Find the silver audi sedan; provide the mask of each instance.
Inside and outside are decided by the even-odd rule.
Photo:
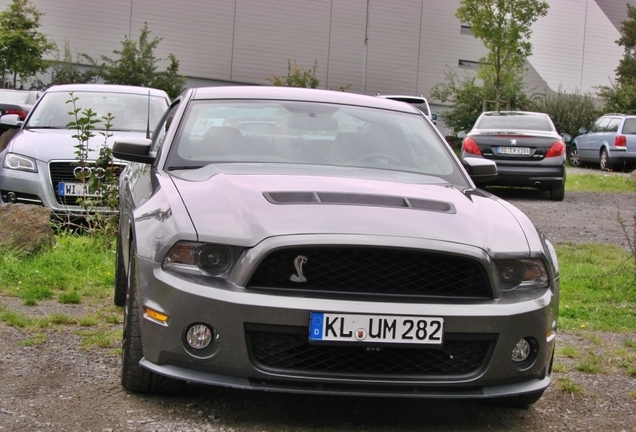
[[[175,392],[190,382],[250,389],[303,393],[434,398],[493,398],[508,405],[528,405],[538,400],[549,384],[556,335],[559,294],[559,273],[554,248],[521,211],[504,201],[476,188],[470,177],[494,178],[495,162],[472,158],[464,168],[430,120],[415,108],[401,102],[334,91],[273,87],[219,87],[189,89],[173,102],[150,139],[128,139],[114,143],[114,156],[130,162],[120,177],[120,215],[116,272],[115,303],[124,306],[122,385],[131,392]]]
[[[85,168],[89,175],[95,175],[93,165],[99,154],[100,147],[104,145],[111,146],[114,141],[126,137],[145,137],[149,127],[153,129],[168,107],[169,99],[165,91],[142,87],[99,84],[71,84],[51,87],[45,91],[24,121],[16,114],[3,115],[0,119],[0,126],[20,129],[0,155],[0,202],[30,204],[48,207],[58,216],[73,216],[86,214],[77,202],[80,197],[94,196],[97,192],[86,190],[86,185],[76,175],[79,163],[77,156],[77,130],[68,125],[76,119],[70,113],[74,108],[69,101],[72,97],[77,98],[76,106],[80,110],[79,119],[85,110],[90,109],[95,113],[92,137],[88,142],[88,164]],[[112,115],[112,125],[107,132],[103,116]],[[117,163],[115,167],[118,173],[124,164]]]

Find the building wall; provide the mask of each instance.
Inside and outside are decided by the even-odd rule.
[[[320,87],[336,89],[347,86],[353,92],[429,95],[430,87],[444,80],[444,73],[452,69],[461,73],[460,60],[476,62],[486,53],[480,41],[461,31],[461,22],[454,16],[460,0],[266,0],[32,0],[36,7],[45,13],[42,29],[62,48],[67,40],[73,52],[85,53],[95,58],[103,55],[112,56],[125,37],[137,39],[144,22],[148,23],[152,37],[162,37],[156,55],[165,58],[173,52],[180,62],[180,71],[189,77],[189,85],[222,84],[233,83],[265,85],[273,74],[286,75],[288,59],[305,68],[310,68],[316,60]],[[623,50],[614,43],[619,37],[621,16],[626,17],[625,0],[550,0],[549,14],[535,22],[532,39],[534,54],[529,60],[528,82],[535,89],[589,90],[610,82]],[[0,0],[0,8],[4,9],[11,0]],[[365,50],[365,28],[369,36]]]

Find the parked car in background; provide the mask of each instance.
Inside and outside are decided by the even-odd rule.
[[[122,139],[113,145],[114,156],[129,162],[120,178],[120,206],[115,303],[125,303],[121,378],[125,389],[145,393],[180,389],[187,381],[247,389],[320,394],[444,398],[498,398],[506,404],[527,405],[537,401],[549,384],[557,325],[559,278],[555,250],[519,209],[477,188],[439,132],[421,112],[407,104],[381,98],[324,90],[266,86],[196,88],[188,90],[174,101],[151,139]],[[495,162],[472,158],[465,163],[470,171],[491,178],[496,175]]]
[[[461,158],[463,162],[476,158],[482,158],[496,162],[498,171],[496,179],[486,182],[480,182],[481,186],[491,185],[535,188],[549,191],[551,200],[559,201],[564,200],[566,145],[572,138],[567,134],[560,136],[548,114],[533,112],[507,111],[482,112],[469,134],[462,132],[457,136],[462,138]]]
[[[0,116],[7,114],[15,114],[22,120],[24,120],[42,92],[38,91],[26,90],[0,89]],[[6,131],[8,129],[0,125],[0,134]]]
[[[102,134],[105,129],[104,122],[94,124],[94,137],[89,140],[89,175],[93,174],[90,165],[98,156],[100,145],[111,145],[115,140],[127,137],[145,137],[148,129],[152,130],[168,107],[168,96],[164,91],[141,87],[95,84],[73,84],[52,87],[45,91],[24,121],[16,114],[5,114],[0,119],[0,123],[6,127],[21,128],[0,154],[0,202],[44,205],[60,216],[79,214],[83,211],[77,203],[78,197],[93,195],[95,191],[86,191],[75,174],[78,164],[76,152],[77,139],[72,137],[78,130],[68,128],[67,124],[75,119],[69,113],[74,107],[67,102],[71,98],[70,93],[77,98],[76,106],[82,110],[90,108],[95,113],[98,120],[109,113],[114,117],[110,131],[112,135],[106,140]],[[117,163],[116,168],[120,171],[124,163]]]
[[[596,120],[587,128],[582,128],[578,131],[582,134],[574,139],[570,147],[568,157],[569,163],[573,166],[578,166],[584,163],[598,164],[601,170],[606,170],[630,168],[636,165],[636,115],[614,114],[605,114]]]
[[[436,125],[437,119],[437,114],[431,112],[427,99],[422,96],[390,95],[383,95],[377,94],[376,96],[378,97],[395,100],[408,103],[415,107],[419,110],[426,116]]]

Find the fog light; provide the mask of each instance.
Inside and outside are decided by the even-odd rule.
[[[16,193],[10,192],[8,194],[7,192],[6,198],[8,203],[15,203],[17,202],[17,198],[15,194]]]
[[[187,342],[191,348],[199,350],[207,348],[210,344],[212,340],[213,336],[213,330],[207,326],[203,324],[195,324],[188,329],[186,333],[186,338]]]
[[[522,339],[517,342],[512,352],[512,360],[515,362],[522,362],[526,360],[529,356],[531,352],[531,347],[529,343],[526,339]]]

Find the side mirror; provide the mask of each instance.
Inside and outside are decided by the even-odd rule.
[[[150,149],[152,142],[150,139],[144,138],[129,138],[124,141],[116,141],[113,146],[112,152],[114,157],[120,159],[131,162],[137,162],[147,164],[152,164],[156,157],[150,154]]]
[[[0,116],[0,125],[4,126],[7,128],[19,128],[22,124],[24,122],[22,122],[17,114],[8,114]]]
[[[496,179],[498,172],[496,163],[493,161],[480,158],[468,157],[461,160],[464,166],[472,180],[477,184],[481,184],[490,182]]]
[[[437,113],[433,113],[432,112],[431,117],[433,121],[437,121],[438,120],[438,116]]]
[[[460,131],[456,134],[457,138],[462,139],[464,139],[466,136],[467,135],[465,131],[461,130],[463,131]]]
[[[561,134],[562,137],[564,142],[566,143],[570,143],[572,140],[572,136],[566,133]]]
[[[579,134],[582,134],[580,135],[587,133],[587,129],[584,127],[583,127],[578,130]]]

